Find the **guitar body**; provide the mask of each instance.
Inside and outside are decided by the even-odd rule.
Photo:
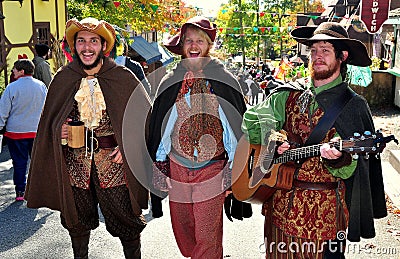
[[[259,165],[260,161],[260,155],[267,150],[265,146],[251,144],[243,137],[239,140],[235,156],[232,171],[232,191],[235,198],[239,200],[257,204],[262,204],[273,195],[277,188],[280,189],[290,189],[292,185],[294,172],[295,172],[296,168],[287,164],[276,164],[270,168],[266,174],[262,173]],[[255,181],[254,178],[261,179]]]

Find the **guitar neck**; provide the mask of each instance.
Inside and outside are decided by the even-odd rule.
[[[302,147],[294,149],[290,149],[286,151],[280,156],[274,159],[274,164],[283,163],[285,163],[289,161],[295,161],[311,157],[319,156],[320,154],[320,148],[323,144],[316,144],[318,145],[314,145]],[[339,149],[339,143],[329,143]]]
[[[371,134],[355,137],[345,140],[340,140],[337,142],[328,142],[329,145],[336,148],[337,150],[342,151],[348,152],[352,154],[374,154],[381,153],[385,147],[385,144],[393,140],[397,144],[398,142],[393,135],[384,137],[378,130],[375,134],[371,135]],[[317,144],[315,145],[307,146],[288,150],[278,157],[272,159],[273,154],[268,154],[270,155],[265,157],[270,159],[268,160],[274,164],[285,163],[289,161],[295,161],[306,158],[311,157],[320,156],[320,147],[324,144]]]

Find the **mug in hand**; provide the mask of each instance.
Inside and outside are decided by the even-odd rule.
[[[84,123],[81,121],[72,121],[67,124],[69,124],[68,129],[68,146],[72,148],[80,148],[84,146],[84,139],[85,141],[84,132]]]

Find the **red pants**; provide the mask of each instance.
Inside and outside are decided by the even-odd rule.
[[[223,258],[222,238],[223,228],[223,206],[225,194],[222,190],[222,171],[225,161],[217,161],[214,163],[198,170],[191,170],[176,163],[171,160],[171,168],[172,188],[169,192],[170,198],[170,212],[173,231],[179,248],[183,256],[195,259],[205,258],[210,259],[219,259]]]

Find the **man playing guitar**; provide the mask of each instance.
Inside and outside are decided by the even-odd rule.
[[[325,22],[316,27],[304,27],[295,29],[291,34],[297,41],[310,47],[309,64],[310,77],[276,89],[264,102],[251,108],[245,113],[242,125],[246,140],[252,145],[264,146],[268,143],[270,130],[284,130],[287,134],[287,140],[277,142],[279,146],[272,151],[273,159],[282,155],[294,148],[301,147],[307,148],[318,143],[318,154],[304,158],[282,163],[293,174],[287,181],[290,186],[286,189],[275,188],[269,199],[263,201],[263,212],[266,218],[265,225],[265,242],[267,258],[344,258],[345,242],[346,238],[353,242],[360,241],[360,237],[371,238],[375,236],[374,219],[387,216],[380,160],[372,156],[367,160],[364,153],[357,158],[334,143],[343,138],[347,138],[358,132],[375,131],[370,110],[366,101],[363,97],[354,93],[345,81],[346,75],[346,65],[369,66],[371,62],[364,44],[357,40],[350,39],[346,31],[339,23]],[[253,176],[249,184],[254,187],[260,179],[252,179],[261,172],[267,173],[271,164],[264,165],[262,160],[258,167],[252,170]],[[235,168],[245,168],[240,161],[247,163],[238,153],[239,147],[235,156],[232,182],[235,181]],[[241,190],[233,184],[232,189],[235,196],[240,200],[248,200],[242,196]],[[328,117],[333,117],[330,125]],[[281,174],[285,175],[286,168]],[[265,153],[261,152],[260,157]]]

